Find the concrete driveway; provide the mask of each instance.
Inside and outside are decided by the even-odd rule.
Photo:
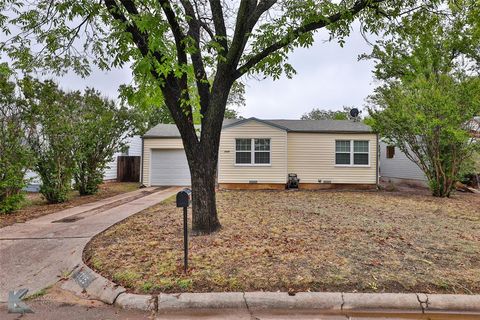
[[[16,224],[0,229],[0,302],[7,302],[8,291],[26,288],[32,294],[55,283],[63,277],[69,274],[81,260],[84,247],[92,237],[118,222],[132,215],[156,204],[175,194],[181,188],[170,188],[164,189],[146,188],[139,190],[68,209],[22,223]]]

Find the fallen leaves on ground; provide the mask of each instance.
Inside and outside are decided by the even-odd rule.
[[[72,191],[69,200],[63,203],[55,204],[48,204],[43,198],[40,193],[27,193],[24,203],[21,209],[7,214],[0,214],[0,228],[17,223],[19,223],[66,209],[114,196],[123,193],[133,191],[139,188],[139,183],[131,183],[109,182],[101,185],[97,194],[86,196],[80,196],[77,191]]]
[[[85,260],[100,273],[135,292],[143,293],[174,292],[252,291],[260,290],[293,292],[302,291],[415,292],[462,293],[480,293],[480,197],[468,194],[458,194],[449,199],[434,198],[422,193],[351,191],[222,191],[217,193],[217,203],[222,229],[213,235],[190,237],[189,274],[183,274],[183,248],[182,213],[171,199],[125,220],[94,238],[85,251]]]

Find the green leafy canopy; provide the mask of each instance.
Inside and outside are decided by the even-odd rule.
[[[283,73],[290,77],[296,72],[288,62],[288,56],[296,47],[309,47],[313,44],[315,31],[320,28],[328,28],[331,37],[342,45],[351,31],[351,22],[357,18],[361,20],[364,31],[377,33],[385,29],[389,22],[385,17],[394,17],[411,8],[436,5],[439,1],[382,1],[378,0],[352,1],[283,0],[238,1],[168,1],[148,0],[144,1],[36,0],[27,5],[21,0],[1,0],[0,5],[0,27],[8,37],[1,45],[2,50],[14,61],[15,68],[30,72],[34,70],[49,70],[60,74],[72,69],[80,75],[89,75],[93,63],[105,70],[130,64],[138,87],[128,94],[150,92],[148,96],[157,97],[159,86],[165,85],[165,75],[174,74],[176,78],[188,77],[189,89],[186,104],[198,105],[200,84],[214,78],[219,66],[226,62],[233,63],[232,75],[237,79],[244,74],[261,74],[278,79]],[[198,75],[199,69],[205,69],[205,75]],[[192,59],[184,59],[187,53]]]
[[[32,155],[28,147],[25,142],[26,138],[26,132],[24,122],[25,111],[20,101],[11,70],[4,64],[0,64],[0,214],[4,213],[8,213],[18,208],[23,199],[22,189],[26,186],[27,182],[25,175],[26,170],[32,166]]]
[[[462,1],[447,8],[442,16],[431,16],[427,10],[420,10],[411,17],[402,19],[403,28],[389,39],[380,42],[375,48],[370,58],[377,60],[375,74],[384,84],[376,89],[374,94],[370,97],[370,112],[374,127],[386,141],[399,147],[406,155],[422,169],[429,181],[433,194],[437,196],[449,196],[464,167],[475,152],[480,149],[480,145],[476,139],[470,135],[470,129],[468,125],[472,119],[480,114],[480,54],[480,12],[473,2]]]

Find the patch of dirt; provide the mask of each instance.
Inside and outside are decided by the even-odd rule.
[[[171,199],[133,216],[105,231],[90,242],[84,254],[85,262],[105,276],[137,293],[236,291],[290,291],[411,292],[444,293],[480,293],[480,196],[471,194],[458,194],[448,199],[439,199],[426,194],[413,192],[323,191],[223,191],[217,193],[218,212],[223,228],[213,235],[190,237],[190,269],[187,275],[183,274],[183,253],[182,214]]]
[[[42,292],[43,294],[29,300],[46,301],[54,301],[58,303],[71,305],[75,305],[93,307],[97,307],[105,305],[103,302],[96,300],[91,300],[78,297],[70,291],[65,290],[61,288],[61,282],[58,282],[51,287],[46,289]]]
[[[0,214],[0,228],[17,223],[19,223],[66,209],[100,200],[120,194],[136,190],[140,187],[139,183],[125,183],[109,182],[101,185],[98,193],[90,196],[80,196],[77,191],[72,192],[68,201],[63,203],[55,204],[48,204],[39,193],[27,193],[25,202],[20,210],[7,214]]]

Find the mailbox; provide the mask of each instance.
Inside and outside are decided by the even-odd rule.
[[[189,207],[191,202],[191,196],[192,192],[191,189],[186,188],[181,191],[177,193],[176,198],[176,206],[179,207]]]
[[[184,242],[184,271],[186,275],[188,272],[188,221],[187,216],[188,208],[191,202],[192,193],[191,189],[186,188],[176,194],[176,207],[183,207],[183,220]]]

